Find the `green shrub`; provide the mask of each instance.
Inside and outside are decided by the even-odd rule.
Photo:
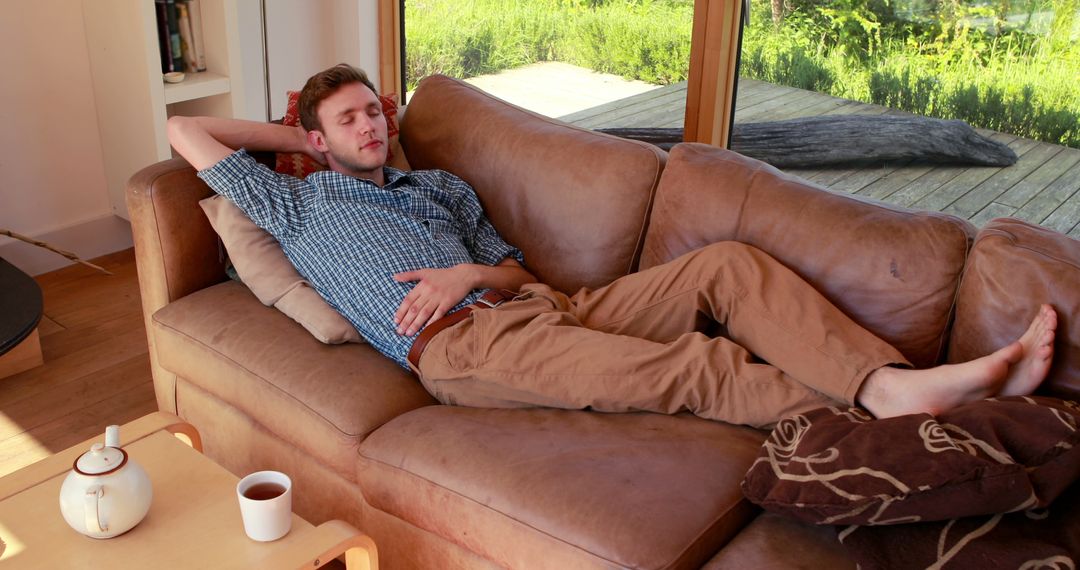
[[[594,9],[580,12],[569,25],[559,50],[566,62],[603,72],[663,85],[685,80],[688,74],[692,11],[677,4],[649,0],[635,5],[609,1]]]

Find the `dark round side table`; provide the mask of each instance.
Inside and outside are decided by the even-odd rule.
[[[40,344],[37,333],[37,328],[43,313],[43,302],[41,289],[35,280],[0,257],[0,378],[6,377],[36,366],[42,364]]]

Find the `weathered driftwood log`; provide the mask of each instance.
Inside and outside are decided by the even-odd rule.
[[[731,148],[740,153],[780,167],[792,168],[900,160],[919,160],[938,163],[970,164],[988,166],[1007,166],[1016,162],[1017,156],[1008,146],[982,136],[963,121],[904,116],[842,115],[827,115],[781,121],[735,124],[732,135]],[[645,141],[667,149],[682,140],[683,129],[610,128],[597,130],[622,137]]]

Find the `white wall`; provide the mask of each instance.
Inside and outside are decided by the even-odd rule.
[[[117,225],[109,205],[83,25],[81,3],[74,0],[38,0],[22,2],[6,2],[0,22],[0,67],[5,73],[0,95],[0,195],[0,227],[43,240],[85,256],[96,256],[130,246],[130,232],[123,223]],[[69,263],[65,259],[8,238],[0,238],[0,255],[34,275]]]
[[[321,70],[341,62],[349,63],[363,68],[378,88],[378,13],[376,0],[268,0],[266,4],[269,72],[269,96],[272,119],[283,116],[286,108],[286,91],[299,91],[308,77]]]
[[[5,3],[0,23],[0,67],[5,73],[0,89],[0,214],[0,226],[90,258],[131,247],[130,226],[111,213],[82,16],[83,3],[78,0],[31,0]],[[308,76],[342,60],[365,68],[378,85],[377,0],[267,0],[271,117],[283,116],[286,90],[299,90]],[[34,275],[70,264],[66,259],[14,240],[0,237],[0,256]],[[262,62],[260,53],[244,50],[244,81],[253,101],[261,103]],[[262,34],[254,0],[241,1],[242,36],[249,37]],[[261,109],[248,115],[262,116]]]

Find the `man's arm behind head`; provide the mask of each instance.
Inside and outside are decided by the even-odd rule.
[[[299,152],[306,154],[325,164],[324,155],[311,147],[303,130],[299,127],[289,127],[275,124],[235,119],[225,119],[213,117],[196,117],[174,116],[169,119],[167,126],[168,139],[173,148],[199,171],[214,165],[241,147],[251,151]]]

